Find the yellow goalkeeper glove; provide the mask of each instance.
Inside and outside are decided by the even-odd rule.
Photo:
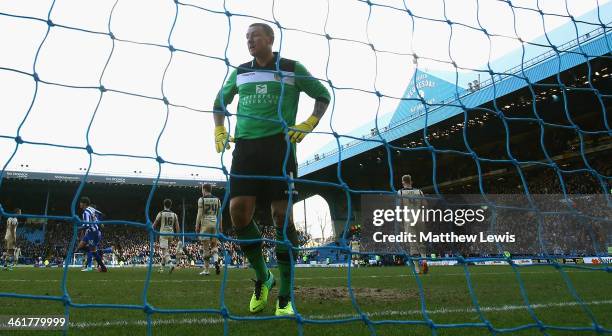
[[[230,149],[230,145],[229,142],[233,142],[234,141],[233,137],[229,136],[228,138],[228,133],[225,127],[226,126],[221,125],[215,127],[215,144],[217,153],[221,153],[225,146],[225,149]]]
[[[308,119],[300,124],[292,126],[293,129],[288,130],[288,135],[292,143],[297,143],[301,142],[308,133],[312,132],[319,122],[319,118],[311,115]]]

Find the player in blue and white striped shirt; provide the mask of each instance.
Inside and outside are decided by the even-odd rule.
[[[78,246],[77,251],[83,250],[87,251],[87,266],[81,271],[92,271],[91,263],[92,261],[92,257],[95,257],[101,272],[106,272],[107,270],[102,259],[102,254],[97,252],[97,247],[103,237],[98,224],[99,216],[102,214],[92,206],[88,197],[82,197],[79,204],[79,208],[82,212],[82,219],[83,223],[81,227],[85,232]]]

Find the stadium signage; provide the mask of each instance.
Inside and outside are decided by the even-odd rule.
[[[112,183],[122,183],[122,184],[126,183],[126,179],[125,178],[115,177],[107,177],[105,180]]]
[[[6,171],[5,173],[7,178],[14,179],[39,180],[47,181],[70,182],[80,182],[84,179],[83,175],[77,174],[47,173],[37,172]],[[134,177],[122,176],[109,176],[88,174],[86,181],[88,183],[103,183],[129,185],[151,185],[157,180],[154,178]],[[194,187],[199,187],[206,181],[190,179],[158,179],[157,184],[161,186],[171,186]],[[225,183],[217,181],[206,182],[211,184],[215,187],[224,187]]]
[[[431,260],[433,261],[428,261],[428,264],[431,266],[450,266],[457,265],[459,261],[455,260]]]
[[[551,262],[547,259],[532,259],[533,263],[542,264],[548,264]]]
[[[533,260],[531,259],[512,259],[513,263],[520,265],[528,265],[533,264]]]
[[[587,257],[583,258],[583,262],[586,264],[593,264],[597,265],[602,264],[612,264],[612,257],[607,257],[603,256],[605,257]]]
[[[424,99],[424,92],[420,89],[427,88],[435,88],[437,84],[433,81],[428,79],[428,75],[424,73],[421,73],[415,77],[416,84],[411,86],[408,90],[407,94],[408,98],[412,98],[419,89],[419,93]]]
[[[480,261],[474,262],[474,265],[508,265],[508,262],[503,260],[488,260],[486,261]]]
[[[169,181],[163,180],[159,180],[158,183],[160,185],[175,185],[177,184],[176,181]]]
[[[28,176],[29,176],[27,172],[7,172],[7,177],[14,178],[26,178],[27,180]]]
[[[54,179],[58,180],[71,181],[78,181],[81,179],[77,176],[72,176],[60,175],[56,175],[55,174]]]
[[[420,73],[415,76],[413,81],[414,85],[409,86],[406,97],[410,98],[414,98],[416,93],[418,92],[416,99],[421,99],[425,100],[425,104],[420,103],[410,108],[410,115],[414,116],[423,114],[425,109],[425,105],[432,105],[436,102],[436,98],[428,98],[426,92],[422,89],[428,88],[432,88],[432,89],[436,87],[436,82],[428,78],[428,74],[424,73]]]
[[[487,260],[485,261],[479,261],[472,263],[475,265],[509,265],[509,262],[505,260]],[[534,263],[535,262],[531,259],[512,259],[512,263],[514,264],[521,265],[530,265]]]

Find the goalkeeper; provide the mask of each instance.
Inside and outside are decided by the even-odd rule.
[[[313,78],[303,65],[296,61],[283,58],[272,52],[274,32],[270,26],[262,23],[254,23],[249,26],[246,36],[248,49],[253,59],[234,70],[221,90],[214,103],[215,140],[217,153],[230,148],[229,142],[234,140],[229,135],[224,125],[226,106],[232,102],[234,96],[238,93],[237,121],[234,134],[236,147],[232,156],[230,183],[230,215],[238,238],[242,240],[261,239],[261,234],[253,219],[256,202],[270,204],[276,231],[276,240],[284,241],[283,228],[288,207],[288,183],[284,180],[261,179],[245,177],[249,175],[270,176],[297,176],[296,168],[295,143],[301,142],[306,135],[314,129],[327,109],[330,99],[329,91],[317,80]],[[276,282],[272,273],[268,270],[262,252],[262,242],[240,243],[241,249],[248,259],[256,275],[255,289],[250,301],[250,312],[255,313],[262,311],[266,306],[269,292]],[[279,291],[275,315],[293,315],[294,311],[290,301],[291,285],[291,265],[289,253],[295,252],[283,244],[277,244],[276,253],[280,275]],[[315,99],[314,111],[306,121],[296,125],[296,115],[301,90]],[[293,246],[297,246],[298,238],[290,213],[286,233]],[[283,175],[283,166],[287,152],[288,157]],[[289,126],[288,131],[283,126],[283,121]]]

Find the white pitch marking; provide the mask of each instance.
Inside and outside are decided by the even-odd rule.
[[[96,322],[70,322],[70,327],[79,329],[104,327],[123,326],[147,326],[146,320],[120,320],[118,321]],[[164,319],[152,321],[152,325],[171,325],[178,324],[182,325],[189,324],[219,324],[225,321],[221,318],[208,317],[209,318]],[[420,315],[423,313],[419,310],[401,311],[391,310],[378,312],[366,313],[369,318],[387,316],[401,316]],[[504,305],[502,306],[488,306],[480,307],[481,312],[505,312],[517,310],[525,310],[528,308],[523,305]],[[460,308],[452,309],[444,308],[433,310],[427,310],[427,314],[444,314],[467,313],[476,313],[476,309],[472,307],[468,308]],[[556,303],[531,304],[532,309],[542,309],[558,307],[565,307],[578,306],[579,302],[560,302]],[[316,315],[304,316],[305,318],[317,320],[330,319],[342,319],[359,317],[358,315],[352,314],[334,314],[330,315]],[[612,304],[612,300],[604,300],[602,301],[593,301],[585,302],[586,305],[605,305]],[[232,319],[228,321],[234,322]]]
[[[183,279],[179,280],[175,279],[166,279],[162,280],[150,280],[151,283],[164,283],[168,282],[172,283],[193,282],[221,282],[221,279]],[[146,279],[81,279],[73,281],[84,282],[144,282]],[[374,275],[360,276],[352,275],[350,279],[369,278],[386,278],[409,277],[414,277],[414,274],[398,274],[394,275]],[[60,282],[60,279],[0,279],[0,282]],[[294,280],[310,280],[333,279],[347,279],[347,276],[323,276],[321,277],[295,277]],[[513,272],[496,272],[478,273],[470,272],[470,277],[479,276],[501,275],[516,274]],[[556,274],[556,272],[546,271],[535,271],[531,272],[523,271],[519,271],[519,275],[530,274]],[[464,272],[460,273],[451,273],[422,276],[423,277],[454,276],[465,276]],[[589,270],[565,270],[566,273],[583,273],[594,272]],[[227,279],[226,282],[240,282],[247,281],[246,279]]]

